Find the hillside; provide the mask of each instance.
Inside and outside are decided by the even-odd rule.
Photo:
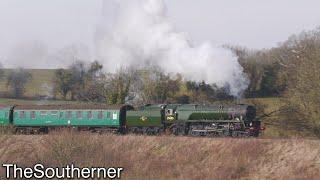
[[[123,175],[124,179],[236,179],[315,179],[320,176],[320,140],[293,139],[239,139],[217,138],[212,139],[206,138],[172,137],[166,136],[155,137],[126,135],[124,136],[85,134],[77,134],[66,132],[61,132],[56,134],[44,136],[1,136],[0,157],[0,162],[11,162],[21,165],[31,166],[36,163],[40,163],[52,167],[65,165],[73,162],[78,166],[124,167],[125,170]]]
[[[33,97],[39,95],[45,95],[51,92],[47,92],[52,88],[52,81],[54,77],[54,69],[31,69],[27,70],[32,74],[32,79],[26,86],[26,91],[25,95],[28,97]],[[5,69],[4,72],[4,77],[1,79],[0,84],[0,92],[2,92],[2,93],[7,91],[6,80],[6,78],[8,75],[12,70],[13,69]]]

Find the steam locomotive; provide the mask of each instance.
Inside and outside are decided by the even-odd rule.
[[[254,106],[241,104],[230,106],[217,105],[219,106],[192,104],[149,104],[144,106],[136,108],[129,105],[114,106],[100,105],[28,105],[6,106],[0,106],[0,126],[13,126],[16,133],[46,133],[52,130],[67,127],[78,130],[85,130],[95,132],[111,132],[125,134],[131,133],[138,134],[158,135],[164,133],[176,135],[203,136],[231,136],[235,137],[244,136],[251,136],[258,137],[261,131],[261,122],[256,119],[256,110]]]

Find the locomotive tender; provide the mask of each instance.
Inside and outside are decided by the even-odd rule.
[[[256,112],[255,107],[248,105],[219,106],[191,104],[156,104],[152,105],[147,105],[137,108],[127,105],[116,106],[98,105],[29,105],[7,106],[0,106],[0,125],[4,126],[9,125],[14,126],[15,132],[22,133],[37,133],[41,132],[46,133],[51,130],[61,128],[70,127],[80,130],[89,130],[95,132],[115,132],[123,134],[129,133],[154,135],[164,133],[179,135],[202,136],[259,136],[260,132],[260,121],[256,119]]]

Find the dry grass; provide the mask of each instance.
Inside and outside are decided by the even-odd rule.
[[[36,163],[42,163],[47,166],[63,166],[67,164],[74,163],[78,166],[99,166],[108,167],[121,166],[125,168],[124,175],[124,179],[317,179],[320,175],[320,141],[314,140],[292,139],[281,140],[273,139],[239,139],[217,138],[213,139],[203,138],[175,137],[161,136],[157,137],[139,136],[134,136],[130,135],[126,136],[102,135],[81,133],[65,132],[60,132],[44,136],[1,136],[0,157],[0,162],[14,162],[20,165],[30,166]]]

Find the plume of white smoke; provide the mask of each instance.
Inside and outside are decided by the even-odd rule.
[[[154,64],[159,66],[168,73],[179,73],[189,80],[198,81],[205,81],[208,83],[215,83],[218,87],[222,87],[226,86],[230,87],[230,95],[239,96],[248,87],[248,81],[236,57],[228,50],[219,47],[215,47],[208,43],[204,43],[199,46],[193,46],[184,33],[176,32],[172,25],[167,18],[167,13],[165,3],[161,0],[108,0],[104,2],[104,13],[103,20],[100,27],[97,32],[96,39],[97,58],[104,63],[106,70],[113,72],[125,65],[132,66],[139,66],[147,64]]]

